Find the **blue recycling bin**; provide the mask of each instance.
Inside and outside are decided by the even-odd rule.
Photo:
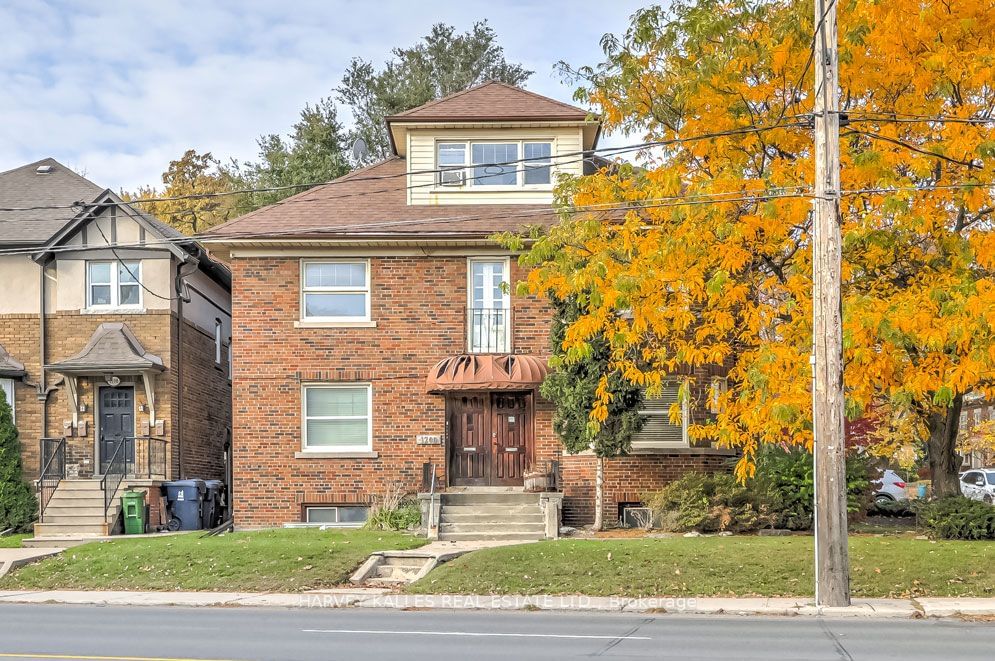
[[[202,508],[206,492],[206,486],[203,480],[194,479],[190,480],[182,480],[162,483],[162,487],[166,495],[169,518],[167,527],[170,531],[197,530],[202,529]]]
[[[202,524],[204,529],[212,529],[221,523],[222,509],[222,496],[224,488],[223,482],[219,480],[205,480],[206,493],[202,508]]]

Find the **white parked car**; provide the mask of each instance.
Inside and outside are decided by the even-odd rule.
[[[960,478],[960,484],[961,490],[964,496],[972,499],[982,501],[990,504],[995,503],[995,469],[987,468],[983,469],[974,469],[964,472]]]
[[[906,487],[906,482],[894,471],[890,469],[881,470],[881,477],[871,482],[876,490],[874,497],[875,503],[886,503],[907,500]]]

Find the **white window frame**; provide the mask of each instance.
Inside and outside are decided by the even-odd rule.
[[[364,526],[367,521],[358,522],[350,522],[342,523],[338,521],[334,522],[314,522],[310,521],[310,510],[325,510],[329,509],[336,510],[336,519],[339,519],[339,509],[345,507],[366,509],[367,513],[367,520],[369,519],[370,510],[369,506],[357,504],[339,505],[304,505],[304,523],[312,525],[318,525],[326,527],[347,528],[358,528]]]
[[[467,318],[466,329],[466,344],[468,353],[511,353],[513,336],[512,321],[512,300],[510,268],[510,256],[475,256],[467,258],[466,287],[467,294],[466,299]],[[475,350],[473,346],[473,325],[472,312],[474,308],[473,291],[473,263],[492,263],[495,262],[503,262],[502,282],[509,286],[509,291],[503,295],[506,301],[506,310],[504,351],[488,352]]]
[[[686,448],[690,447],[688,431],[689,407],[688,396],[681,397],[681,441],[677,442],[653,441],[640,441],[633,438],[631,446],[633,450],[660,450]],[[656,415],[658,411],[653,411],[646,409],[640,409],[636,412],[642,416],[647,416]],[[669,423],[669,409],[663,413]],[[680,395],[680,384],[676,384]],[[667,386],[673,386],[673,383],[668,383]]]
[[[215,331],[214,335],[215,349],[215,365],[219,367],[222,365],[223,345],[223,325],[221,319],[217,318],[215,320]]]
[[[310,382],[301,385],[301,451],[305,453],[328,454],[367,453],[372,452],[373,430],[373,393],[372,384],[368,382],[346,383]],[[329,389],[356,389],[364,386],[367,390],[367,416],[307,416],[307,390],[312,388]],[[367,431],[367,441],[365,445],[347,445],[333,446],[323,445],[309,446],[307,440],[307,422],[311,419],[333,420],[356,419],[364,419],[368,420]]]
[[[0,378],[0,387],[4,392],[7,398],[8,403],[11,409],[13,422],[16,424],[16,406],[15,402],[16,396],[16,390],[15,379],[11,378]]]
[[[141,309],[144,303],[142,280],[142,260],[88,260],[85,262],[86,298],[87,308],[104,310],[123,309]],[[138,284],[132,283],[124,283],[128,286],[136,286],[138,291],[138,302],[133,304],[121,304],[120,299],[120,288],[121,284],[119,275],[121,266],[133,272]],[[110,283],[93,283],[91,279],[91,265],[104,264],[109,265],[110,275]],[[93,284],[110,286],[110,303],[106,304],[93,303],[92,288]],[[137,269],[133,271],[128,264],[137,264]]]
[[[345,325],[352,323],[369,324],[371,320],[371,305],[372,291],[370,259],[340,258],[333,259],[323,258],[321,259],[302,259],[300,265],[300,322],[305,323],[341,323]],[[306,267],[310,264],[334,264],[332,263],[363,264],[365,271],[365,287],[306,287]],[[307,316],[305,301],[308,293],[365,293],[365,316]]]
[[[228,363],[227,370],[227,380],[230,385],[233,378],[233,352],[232,339],[230,336],[228,339],[227,354]]]
[[[436,177],[435,186],[438,191],[451,190],[506,191],[513,190],[525,190],[548,191],[552,190],[557,171],[556,161],[557,157],[556,139],[551,136],[517,139],[436,139],[433,158],[436,170],[457,169],[461,166],[451,164],[443,165],[439,164],[439,146],[445,144],[465,144],[464,161],[465,183],[461,186],[441,185],[441,175]],[[516,172],[516,183],[512,185],[477,184],[473,175],[472,150],[474,144],[518,144],[519,162],[514,163]],[[527,163],[524,159],[525,143],[550,143],[550,155],[548,164],[550,168],[550,182],[546,184],[525,184],[524,171]],[[534,167],[546,167],[544,161],[541,166],[537,165]],[[530,163],[540,163],[538,160]]]

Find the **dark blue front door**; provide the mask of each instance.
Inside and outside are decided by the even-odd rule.
[[[101,473],[106,472],[107,466],[122,439],[126,439],[117,460],[119,462],[124,462],[130,467],[134,462],[134,387],[104,387],[99,389],[99,421]]]

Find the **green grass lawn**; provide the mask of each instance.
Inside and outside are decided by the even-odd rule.
[[[28,534],[16,534],[0,537],[0,548],[21,548],[21,540],[31,536]]]
[[[562,540],[476,551],[449,562],[408,589],[417,593],[543,594],[579,594],[609,596],[807,596],[813,593],[813,539],[809,537],[743,537],[587,540]],[[865,597],[954,596],[995,596],[995,542],[925,541],[909,535],[855,536],[850,539],[853,596]]]
[[[205,538],[198,533],[151,538],[92,543],[69,549],[59,556],[23,567],[0,581],[0,589],[77,589],[132,590],[273,591],[292,592],[340,585],[373,551],[416,548],[426,541],[401,533],[359,530],[280,529],[237,533]]]

